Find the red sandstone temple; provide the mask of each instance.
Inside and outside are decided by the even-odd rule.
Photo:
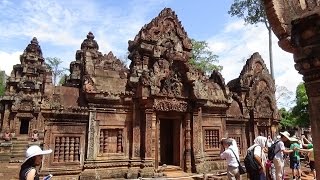
[[[242,155],[257,134],[275,134],[279,121],[275,97],[275,85],[260,55],[256,52],[247,61],[238,77],[226,84],[221,74],[215,71],[209,76],[189,64],[192,47],[191,42],[176,15],[171,9],[165,8],[159,15],[141,29],[133,41],[129,41],[129,58],[131,62],[129,69],[110,52],[106,54],[101,53],[93,34],[90,32],[75,55],[75,60],[70,65],[70,73],[63,86],[53,86],[52,81],[52,73],[45,63],[41,49],[36,38],[31,41],[20,58],[21,63],[14,66],[10,77],[7,82],[5,95],[1,98],[0,123],[1,133],[9,130],[15,134],[13,140],[0,144],[0,161],[11,161],[18,158],[23,159],[24,148],[17,150],[18,144],[25,142],[24,147],[31,143],[38,143],[46,149],[51,148],[54,153],[45,157],[41,172],[63,177],[80,177],[80,179],[101,178],[131,178],[156,176],[163,164],[178,166],[186,172],[207,172],[224,168],[223,163],[219,158],[221,137],[231,137],[236,139]],[[35,142],[28,142],[34,130],[39,130],[39,140]]]

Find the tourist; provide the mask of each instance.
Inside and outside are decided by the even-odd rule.
[[[314,157],[314,153],[313,144],[307,139],[303,136],[302,137],[302,146],[307,149],[300,149],[300,152],[307,152],[308,154],[309,164],[311,172],[313,175],[314,176],[314,180],[316,179],[315,161]],[[307,144],[303,143],[306,142],[307,142]]]
[[[262,136],[255,137],[254,144],[248,148],[248,151],[252,151],[253,150],[254,157],[256,161],[256,162],[260,167],[260,171],[256,172],[247,172],[249,175],[250,179],[255,180],[266,180],[266,163],[267,157],[266,159],[267,146],[266,148],[267,142],[267,138]]]
[[[275,149],[275,156],[273,160],[274,166],[275,166],[276,180],[281,180],[283,179],[284,171],[284,154],[288,154],[294,151],[290,150],[286,150],[284,143],[290,140],[290,134],[286,131],[283,132],[280,132],[280,137],[279,142],[277,142]]]
[[[290,140],[291,144],[290,146],[290,150],[294,150],[292,151],[294,152],[290,153],[290,169],[292,169],[293,180],[295,180],[297,176],[297,180],[298,178],[299,180],[301,176],[300,159],[300,155],[299,151],[300,147],[300,144],[298,144],[298,139],[294,137],[291,137]]]
[[[36,167],[40,165],[41,165],[43,155],[48,154],[49,154],[53,151],[51,149],[49,150],[41,150],[41,148],[40,147],[36,145],[33,145],[29,147],[26,152],[26,158],[24,162],[22,163],[19,175],[19,180],[39,180],[39,175],[38,175]]]
[[[267,142],[267,147],[271,147],[271,146],[273,143],[273,141],[270,135],[268,135]]]
[[[234,152],[233,141],[231,138],[225,139],[227,138],[223,138],[221,141],[221,147],[220,156],[222,159],[226,159],[227,165],[227,175],[229,180],[240,180],[241,178],[238,167],[239,165],[237,159],[239,159],[239,153],[235,151]]]

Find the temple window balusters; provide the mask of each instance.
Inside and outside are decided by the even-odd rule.
[[[57,137],[56,136],[55,141],[54,158],[53,161],[56,162],[79,162],[80,160],[80,137],[75,137],[63,136],[61,137]]]
[[[100,147],[99,152],[100,154],[111,153],[123,153],[123,143],[122,145],[123,137],[123,129],[101,129],[100,132],[100,139],[99,137],[100,143]]]
[[[204,132],[205,148],[207,150],[218,149],[220,145],[220,143],[219,130],[217,129],[205,129]]]

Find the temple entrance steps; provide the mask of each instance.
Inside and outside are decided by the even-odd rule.
[[[11,180],[15,180],[19,179],[19,174],[18,176],[20,169],[20,167],[21,163],[7,163],[9,162],[3,163],[4,162],[0,163],[1,168],[0,169],[0,179]]]
[[[178,179],[188,180],[192,180],[194,179],[190,177],[188,177],[192,175],[191,173],[187,173],[182,170],[181,167],[178,166],[168,165],[164,167],[162,167],[162,171],[164,176],[165,177],[169,179],[171,178]]]
[[[25,153],[27,148],[29,147],[29,143],[30,141],[29,136],[20,136],[13,140],[12,141],[12,148],[10,162],[16,163],[20,163],[24,161],[25,157]]]

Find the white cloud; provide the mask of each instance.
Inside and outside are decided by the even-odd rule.
[[[4,70],[7,75],[10,75],[13,67],[13,65],[19,64],[20,62],[20,56],[23,52],[21,51],[10,53],[0,51],[0,62],[1,62],[0,66],[0,70]]]
[[[70,61],[74,60],[74,55],[77,50],[89,31],[92,31],[98,43],[102,53],[107,53],[111,51],[119,57],[125,56],[127,49],[127,43],[129,39],[133,39],[143,25],[151,20],[147,18],[150,12],[156,12],[166,4],[168,0],[138,0],[130,1],[124,5],[119,6],[119,2],[111,1],[97,1],[75,0],[62,1],[48,0],[31,0],[27,1],[22,1],[16,4],[11,1],[0,1],[0,16],[5,18],[0,18],[0,23],[2,26],[0,29],[0,40],[6,40],[11,41],[16,38],[31,39],[36,36],[43,51],[44,57],[58,57],[64,60],[63,67],[69,67]],[[15,50],[15,47],[7,47],[6,57],[13,58],[12,53],[7,53]],[[8,74],[12,69],[13,63],[4,68]],[[18,62],[20,58],[16,58],[13,62]],[[27,46],[29,42],[25,42],[25,47]],[[151,15],[156,16],[157,14]]]
[[[269,53],[268,48],[268,32],[262,23],[256,26],[250,25],[244,26],[242,21],[233,21],[226,25],[223,31],[213,36],[212,38],[208,39],[209,45],[212,51],[219,56],[220,65],[223,66],[222,74],[226,81],[227,82],[238,77],[247,59],[255,52],[259,52],[268,68],[270,73]],[[290,91],[294,92],[298,84],[302,81],[302,77],[294,68],[294,62],[292,54],[290,54],[280,49],[277,43],[278,39],[273,35],[272,39],[273,49],[273,63],[275,78],[275,82],[277,86],[284,86]],[[292,102],[292,99],[288,100]]]

